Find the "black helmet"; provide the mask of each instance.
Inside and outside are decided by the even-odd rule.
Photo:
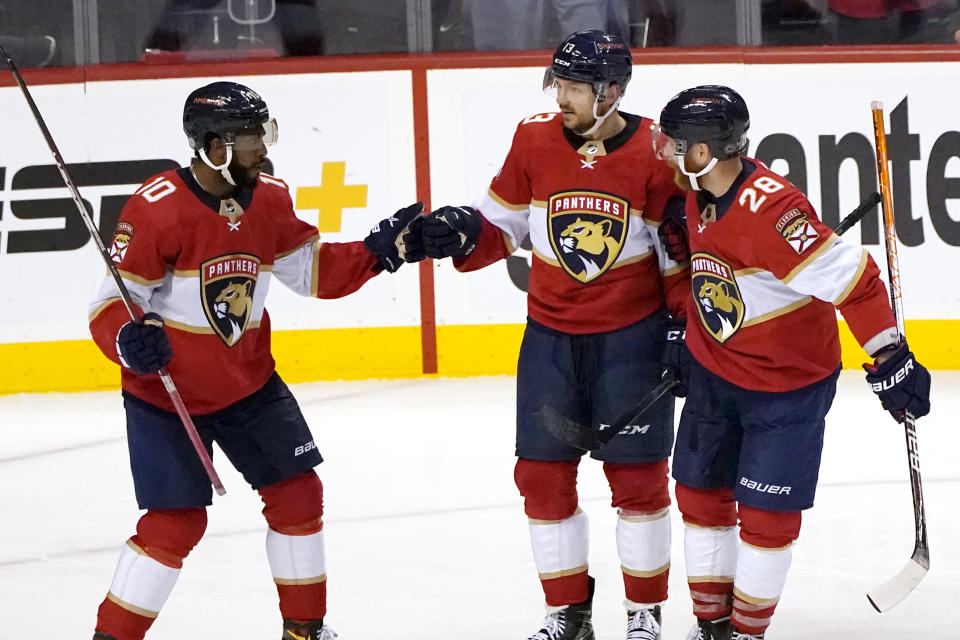
[[[749,145],[746,133],[749,128],[749,113],[745,102],[739,94],[729,87],[717,85],[704,85],[682,91],[669,100],[661,112],[659,126],[663,133],[675,142],[677,154],[685,154],[692,144],[706,143],[713,156],[719,160],[726,160],[743,154]]]
[[[574,33],[565,39],[554,53],[551,66],[547,70],[544,82],[545,87],[553,84],[553,79],[557,77],[579,82],[590,83],[600,102],[605,100],[608,87],[612,83],[619,84],[621,96],[632,76],[632,57],[629,49],[619,36],[605,33],[599,30],[587,30]]]
[[[222,81],[213,83],[196,89],[187,97],[183,113],[183,127],[191,147],[196,150],[203,149],[207,134],[211,133],[221,138],[228,144],[234,141],[233,134],[241,130],[265,125],[272,123],[266,103],[255,91],[238,83]],[[275,132],[275,126],[270,126]],[[270,143],[265,137],[265,142]]]

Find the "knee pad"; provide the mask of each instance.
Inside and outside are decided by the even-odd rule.
[[[758,509],[739,504],[739,513],[741,524],[740,536],[742,541],[757,547],[772,549],[778,549],[789,545],[798,538],[801,526],[802,516],[801,511],[791,512],[778,512]]]
[[[685,522],[694,525],[706,527],[731,527],[737,525],[737,507],[732,489],[696,489],[677,483],[675,489],[677,504]]]
[[[670,506],[667,475],[668,466],[666,459],[653,463],[632,463],[628,464],[604,462],[603,468],[612,492],[612,506],[624,511],[636,514],[648,514],[658,512]]]
[[[263,488],[258,491],[265,506],[262,511],[269,527],[275,531],[288,535],[307,535],[322,530],[323,500],[323,488],[321,480],[313,470],[287,480]]]
[[[579,460],[555,462],[532,461],[520,458],[515,467],[515,483],[524,499],[524,507],[527,517],[539,520],[563,520],[573,515],[577,509],[578,499],[576,484]]]
[[[150,557],[164,565],[178,569],[182,567],[182,562],[203,536],[207,523],[207,517],[205,508],[187,509],[149,510],[138,521],[136,534],[131,541]]]

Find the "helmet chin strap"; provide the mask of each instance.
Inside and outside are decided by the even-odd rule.
[[[679,167],[682,173],[689,178],[692,188],[697,191],[702,190],[698,183],[697,178],[702,176],[709,172],[716,165],[718,161],[716,157],[713,157],[703,169],[695,173],[688,171],[685,166],[685,160],[686,156],[682,155],[680,158]]]
[[[199,149],[199,155],[202,160],[207,166],[216,171],[219,171],[225,180],[232,186],[237,186],[228,168],[232,160],[232,144],[226,144],[226,157],[224,163],[221,165],[215,165],[208,157],[204,149]]]
[[[607,113],[601,116],[598,115],[598,107],[600,103],[599,98],[596,99],[593,105],[592,114],[595,119],[595,124],[585,131],[581,132],[575,132],[578,136],[585,137],[591,135],[598,129],[611,114],[615,113],[622,97],[618,97],[611,106]]]

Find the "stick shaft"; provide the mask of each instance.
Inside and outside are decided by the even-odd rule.
[[[137,309],[115,265],[111,259],[100,237],[99,232],[69,172],[57,146],[32,96],[12,58],[0,43],[0,51],[12,73],[53,156],[57,167],[97,248],[115,283],[124,304],[132,320],[136,321],[140,319]],[[164,368],[158,372],[188,436],[214,488],[219,495],[223,495],[225,491],[193,422],[172,379]]]
[[[892,191],[887,151],[882,103],[875,102],[871,105],[876,149],[878,176],[881,191],[886,254],[891,303],[901,341],[905,340],[904,319],[902,308],[902,290],[901,286]],[[921,550],[928,564],[927,545],[927,535],[915,417],[907,411],[904,417],[904,423],[911,489],[915,523],[915,557]]]

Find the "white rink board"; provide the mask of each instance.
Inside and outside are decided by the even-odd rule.
[[[960,62],[931,63],[776,65],[637,65],[622,107],[627,111],[655,117],[663,103],[678,90],[701,83],[727,83],[741,91],[752,109],[751,152],[771,134],[788,134],[801,144],[806,165],[807,191],[815,207],[821,208],[820,138],[857,133],[873,146],[869,102],[883,99],[888,115],[907,98],[909,107],[909,133],[915,135],[918,159],[909,162],[912,214],[923,217],[924,243],[900,249],[905,311],[909,319],[952,319],[960,317],[960,294],[952,287],[939,288],[939,265],[949,265],[957,252],[937,234],[926,210],[928,156],[937,138],[958,128],[943,96],[960,69]],[[280,143],[269,152],[278,176],[295,189],[320,185],[322,162],[346,162],[345,185],[367,185],[367,207],[344,209],[340,233],[323,233],[325,241],[360,240],[375,221],[416,199],[411,76],[408,70],[236,77],[262,93],[281,127]],[[0,164],[5,170],[0,199],[0,343],[86,339],[86,308],[104,271],[91,242],[77,250],[8,253],[9,233],[63,226],[63,219],[27,220],[14,216],[10,201],[68,197],[66,189],[12,190],[13,176],[26,165],[51,165],[51,157],[16,87],[0,87],[0,105],[8,123]],[[432,205],[471,203],[483,194],[506,154],[517,123],[529,114],[555,109],[551,100],[539,91],[542,68],[457,69],[428,71]],[[68,163],[168,159],[184,164],[191,156],[179,124],[183,100],[190,90],[215,78],[186,78],[36,86],[32,92]],[[343,301],[320,302],[302,299],[276,285],[267,304],[278,330],[419,325],[418,270],[409,267],[390,277],[380,276]],[[525,294],[510,281],[505,262],[465,276],[444,263],[437,266],[437,324],[522,323],[526,310]],[[841,214],[853,209],[859,201],[855,164],[849,160],[840,165],[837,199]],[[80,188],[96,211],[101,196],[131,193],[136,184]],[[960,225],[960,204],[947,200],[950,223]],[[948,177],[960,178],[960,161],[951,158],[945,168]],[[906,177],[894,174],[896,193],[905,192]],[[317,210],[300,210],[297,214],[316,224]],[[870,247],[882,268],[885,263],[882,249]],[[960,157],[960,142],[951,141],[950,154]],[[787,164],[779,160],[772,168],[786,172]]]
[[[367,208],[344,208],[340,233],[321,233],[324,242],[361,240],[376,221],[415,201],[415,191],[410,74],[405,72],[307,74],[228,78],[250,85],[264,97],[280,128],[280,142],[268,152],[277,174],[289,184],[294,199],[297,187],[320,186],[322,162],[346,162],[345,185],[367,185]],[[85,96],[82,85],[39,86],[32,92],[67,163],[167,158],[186,165],[192,154],[181,127],[182,104],[190,90],[220,78],[189,78],[88,83]],[[87,305],[95,293],[105,270],[92,242],[76,250],[7,254],[5,232],[0,243],[0,302],[4,311],[0,320],[0,343],[87,338]],[[419,325],[418,270],[409,267],[391,277],[376,277],[351,297],[336,301],[319,301],[302,298],[275,282],[267,305],[276,329],[406,326]],[[50,164],[52,159],[17,88],[1,88],[0,107],[10,123],[0,155],[0,166],[6,166],[6,185],[0,199],[69,197],[66,189],[10,191],[12,175],[25,165]],[[11,215],[5,202],[0,232],[49,227],[52,221],[20,220]],[[97,209],[100,194],[132,193],[136,185],[80,188],[82,195]],[[317,225],[318,210],[298,210],[302,219]]]
[[[926,189],[927,157],[937,137],[958,127],[955,114],[942,106],[949,79],[960,71],[960,63],[933,63],[777,65],[637,65],[621,107],[626,111],[655,118],[665,102],[679,90],[700,84],[728,84],[743,94],[751,110],[751,154],[762,140],[773,133],[787,133],[802,143],[807,169],[807,193],[813,205],[821,210],[819,136],[835,136],[837,140],[854,131],[874,145],[870,102],[882,99],[888,121],[888,146],[890,112],[908,97],[909,132],[919,136],[919,159],[910,163],[913,216],[927,218]],[[556,110],[551,100],[539,91],[543,70],[538,68],[508,69],[440,70],[429,72],[432,205],[472,203],[482,195],[502,163],[518,123],[532,113]],[[524,321],[525,304],[501,263],[471,274],[459,274],[446,262],[437,269],[437,324],[516,323]],[[960,317],[960,291],[939,287],[939,267],[957,258],[957,249],[937,236],[929,219],[923,219],[924,243],[899,249],[905,315],[911,319],[954,319]],[[856,169],[851,159],[840,165],[838,202],[841,217],[859,204]],[[881,246],[868,247],[883,272],[887,260]],[[947,209],[954,222],[960,220],[960,202],[947,201]],[[960,178],[960,159],[948,162],[946,176]],[[774,163],[772,169],[786,173],[786,162]],[[859,243],[856,229],[846,236]],[[960,143],[951,151],[960,158]]]

